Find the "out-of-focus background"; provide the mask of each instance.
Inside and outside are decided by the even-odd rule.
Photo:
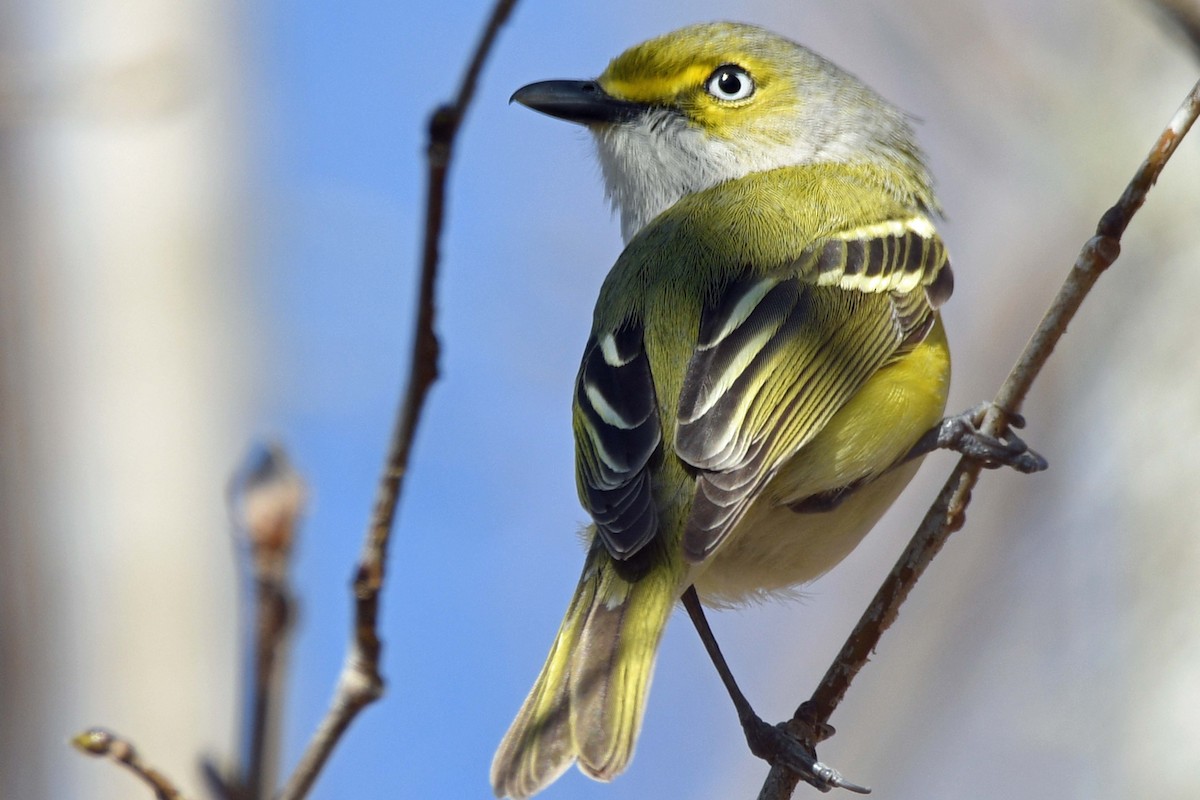
[[[295,563],[302,600],[283,725],[287,771],[323,712],[343,656],[351,607],[347,591],[406,363],[423,195],[423,125],[430,109],[453,93],[488,6],[483,0],[231,3],[227,0],[9,0],[0,4],[0,796],[7,799],[148,797],[123,771],[73,753],[66,739],[92,723],[113,727],[198,797],[197,756],[230,754],[237,726],[238,585],[223,499],[227,478],[253,440],[280,439],[309,481],[313,500]],[[1198,75],[1197,59],[1139,0],[612,2],[521,4],[486,71],[454,161],[439,301],[444,376],[433,391],[401,510],[382,615],[388,695],[352,728],[315,791],[316,798],[486,798],[491,752],[539,669],[581,564],[569,420],[570,389],[598,285],[620,247],[583,131],[506,104],[512,90],[535,79],[595,76],[624,47],[687,23],[723,17],[763,24],[805,43],[854,72],[915,115],[940,187],[958,286],[945,314],[955,354],[954,410],[991,396],[1103,210],[1112,202]],[[1043,476],[985,475],[962,531],[936,562],[833,720],[841,732],[820,751],[826,760],[886,798],[1200,797],[1200,305],[1200,139],[1187,139],[1126,236],[1123,257],[1090,298],[1027,405],[1028,438],[1053,464]],[[717,634],[759,712],[781,720],[812,690],[953,461],[939,454],[863,547],[798,601],[714,615]],[[677,618],[667,632],[637,756],[629,772],[608,788],[569,772],[545,798],[753,797],[766,770],[746,752],[730,706],[689,625]]]

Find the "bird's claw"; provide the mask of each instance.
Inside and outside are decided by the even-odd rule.
[[[871,794],[871,789],[846,780],[837,770],[819,761],[813,765],[813,773],[830,788],[839,788],[859,794]],[[825,792],[830,789],[821,789]]]
[[[1022,428],[1026,421],[1018,414],[1002,412],[1007,422],[999,437],[986,434],[980,429],[986,414],[993,405],[989,403],[983,403],[960,414],[945,418],[936,429],[934,447],[938,449],[949,449],[980,461],[988,468],[1007,466],[1027,474],[1045,470],[1048,466],[1046,459],[1031,449],[1014,433],[1013,428]]]
[[[775,766],[782,766],[822,792],[827,792],[837,787],[861,794],[870,794],[870,789],[847,780],[835,769],[817,760],[814,748],[792,735],[785,723],[770,725],[758,717],[743,720],[743,727],[750,750],[756,756]]]

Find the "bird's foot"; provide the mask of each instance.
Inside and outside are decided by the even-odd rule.
[[[861,794],[870,794],[870,789],[846,780],[840,773],[817,759],[814,746],[793,735],[787,723],[770,725],[755,714],[742,719],[742,724],[751,753],[773,765],[784,767],[806,782],[823,792],[838,788]],[[829,729],[818,734],[819,738],[824,738],[833,732]]]
[[[986,434],[980,429],[987,412],[993,408],[993,404],[985,402],[957,415],[947,417],[922,437],[910,452],[905,460],[920,456],[937,449],[949,449],[980,461],[988,468],[1010,467],[1026,474],[1042,471],[1049,467],[1046,459],[1028,447],[1015,433],[1013,429],[1024,427],[1025,421],[1021,415],[1000,410],[1007,422],[998,437]]]

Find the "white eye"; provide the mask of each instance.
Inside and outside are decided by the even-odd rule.
[[[706,81],[705,86],[707,92],[716,98],[727,101],[736,101],[746,99],[755,92],[755,83],[747,71],[741,67],[731,64],[727,64],[717,68]]]

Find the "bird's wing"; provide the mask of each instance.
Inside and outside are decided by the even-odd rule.
[[[621,561],[633,555],[656,534],[657,517],[648,464],[661,442],[661,429],[648,357],[643,347],[643,328],[631,319],[616,331],[592,336],[586,347],[575,388],[574,419],[577,482],[581,501],[592,517],[602,541],[612,556]]]
[[[703,309],[697,345],[688,365],[679,401],[674,448],[679,457],[697,470],[696,492],[683,540],[684,556],[695,563],[704,560],[724,539],[775,472],[805,445],[880,367],[922,340],[933,323],[935,308],[950,295],[952,279],[944,246],[924,217],[862,227],[811,245],[789,268],[765,274],[747,273],[732,281]]]

